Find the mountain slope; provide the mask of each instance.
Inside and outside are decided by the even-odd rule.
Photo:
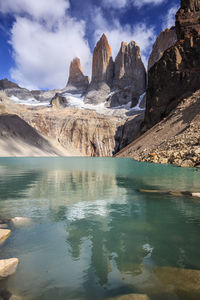
[[[182,100],[178,106],[170,113],[170,115],[157,124],[144,134],[118,153],[117,152],[116,157],[129,157],[137,160],[154,162],[159,163],[171,163],[180,166],[200,166],[200,113],[199,115],[200,107],[200,89],[191,96]]]

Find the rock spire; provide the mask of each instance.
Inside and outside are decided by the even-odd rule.
[[[69,88],[73,87],[79,90],[83,90],[84,91],[88,88],[89,82],[89,77],[84,75],[82,69],[80,60],[77,56],[76,58],[74,58],[70,65],[69,77],[67,85],[68,89]]]

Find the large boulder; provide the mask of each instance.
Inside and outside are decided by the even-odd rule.
[[[16,271],[19,261],[18,258],[12,258],[8,259],[0,260],[0,280],[7,278],[8,276],[13,275]]]
[[[1,80],[0,81],[0,90],[3,90],[13,88],[20,88],[17,84],[10,81],[6,78]]]

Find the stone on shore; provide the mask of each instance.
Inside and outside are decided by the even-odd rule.
[[[192,196],[195,197],[199,197],[200,199],[200,193],[192,193]]]
[[[11,230],[7,229],[0,229],[0,243],[1,243],[9,237],[11,233]]]
[[[0,260],[0,280],[4,279],[13,274],[16,272],[16,268],[17,268],[19,262],[18,258],[9,258],[11,259]]]
[[[147,295],[143,294],[129,294],[127,295],[119,296],[111,298],[108,299],[110,300],[150,300],[150,299]]]

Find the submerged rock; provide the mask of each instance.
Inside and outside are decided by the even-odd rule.
[[[129,295],[118,296],[113,298],[109,298],[109,300],[150,300],[150,299],[147,295],[143,294],[127,294]]]
[[[5,289],[4,290],[0,292],[0,300],[21,300],[21,298],[13,294],[9,290]]]
[[[18,258],[9,258],[11,259],[0,260],[0,280],[4,279],[11,275],[15,273],[19,262]]]
[[[10,221],[11,225],[15,227],[20,227],[30,225],[31,221],[29,218],[21,217],[14,217],[16,218],[12,218]]]
[[[1,243],[9,237],[11,233],[11,230],[7,229],[0,229],[0,243]]]

